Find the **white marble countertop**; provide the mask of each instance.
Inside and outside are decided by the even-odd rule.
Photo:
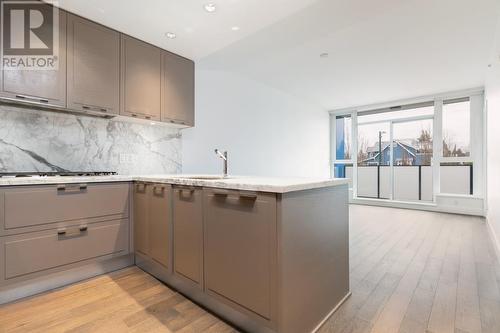
[[[8,177],[0,178],[0,186],[36,185],[51,184],[90,183],[121,182],[139,181],[144,182],[167,183],[169,184],[217,188],[254,191],[278,193],[284,193],[311,189],[336,186],[348,183],[348,179],[308,178],[286,178],[264,177],[240,176],[229,176],[228,178],[210,179],[194,179],[189,177],[219,177],[216,175],[188,175],[181,174],[177,175],[139,175],[123,176],[119,175],[111,176],[102,176],[62,177],[58,176],[52,177],[30,177],[10,178]]]

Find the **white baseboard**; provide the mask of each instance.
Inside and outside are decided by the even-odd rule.
[[[493,227],[488,218],[486,218],[486,222],[488,231],[490,235],[491,239],[493,243],[494,249],[496,253],[498,262],[500,263],[500,240],[497,235]]]

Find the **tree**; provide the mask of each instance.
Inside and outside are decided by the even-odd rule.
[[[359,147],[358,154],[358,163],[361,163],[368,158],[367,147],[368,149],[368,140],[362,137],[359,137],[359,141],[358,143]]]
[[[443,138],[443,155],[444,157],[448,157],[452,156],[452,152],[448,145],[446,138]]]
[[[468,156],[468,153],[462,150],[462,148],[457,148],[457,143],[446,133],[444,134],[443,135],[443,156],[446,157],[461,157]]]
[[[344,131],[345,135],[344,142],[344,159],[348,160],[351,159],[351,122],[349,122],[345,121],[344,126]]]
[[[430,165],[433,151],[433,143],[432,136],[430,130],[431,129],[422,129],[419,138],[417,139],[418,143],[418,153],[420,153],[421,157],[420,165]]]

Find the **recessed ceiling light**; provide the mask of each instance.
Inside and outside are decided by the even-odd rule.
[[[216,5],[213,3],[208,3],[204,5],[204,8],[207,12],[212,13],[216,11]]]
[[[324,52],[326,53],[321,53],[320,56],[322,58],[327,58],[329,55],[329,53],[328,53]]]
[[[230,29],[233,31],[239,31],[240,29],[240,27],[238,26],[234,26]]]
[[[169,32],[165,33],[165,36],[170,39],[174,39],[176,38],[176,34],[172,32]]]

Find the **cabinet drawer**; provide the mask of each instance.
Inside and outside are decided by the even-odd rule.
[[[4,209],[3,220],[5,230],[74,220],[115,216],[119,218],[128,217],[129,209],[129,185],[124,182],[119,184],[93,184],[89,185],[81,184],[74,184],[28,187],[11,188],[0,191],[0,196],[4,201]]]
[[[109,255],[122,255],[129,252],[129,220],[117,220],[91,225],[85,230],[76,227],[67,229],[65,234],[60,234],[61,230],[56,229],[42,232],[25,234],[0,238],[0,243],[5,254],[4,273],[2,278],[6,280],[86,260]]]

